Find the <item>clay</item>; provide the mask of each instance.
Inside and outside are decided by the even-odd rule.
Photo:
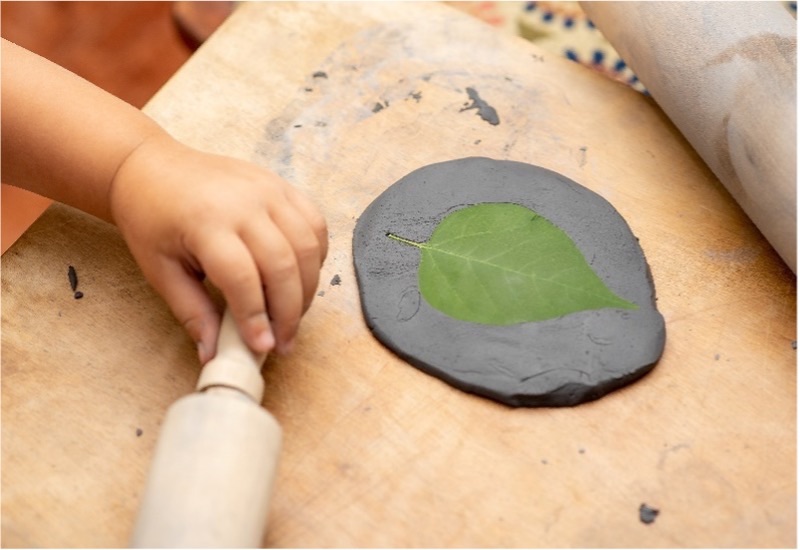
[[[68,277],[72,291],[76,291],[78,283],[77,273],[73,265],[68,265]]]
[[[476,109],[478,110],[477,114],[485,121],[493,125],[498,125],[500,121],[496,110],[479,96],[478,92],[473,88],[467,87],[466,90],[470,99],[472,100],[472,103],[460,110],[462,112],[467,110]]]
[[[353,243],[354,262],[365,321],[376,338],[412,365],[460,389],[513,406],[569,406],[596,399],[645,375],[652,369],[663,351],[665,340],[664,319],[655,307],[655,293],[650,272],[641,248],[625,221],[603,197],[552,171],[527,164],[473,157],[435,164],[416,170],[388,188],[366,209],[356,224]],[[555,319],[504,326],[496,326],[457,320],[431,307],[420,294],[418,286],[419,250],[387,238],[387,232],[425,243],[439,222],[455,209],[484,202],[508,202],[525,206],[544,216],[568,234],[600,278],[612,291],[639,306],[637,310],[602,309],[572,313]]]
[[[653,523],[660,512],[659,510],[648,506],[644,503],[640,504],[639,513],[641,523],[649,524]]]

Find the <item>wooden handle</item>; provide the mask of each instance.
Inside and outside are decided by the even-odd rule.
[[[265,532],[269,500],[280,448],[281,430],[275,419],[260,406],[264,386],[260,371],[264,357],[254,356],[240,338],[230,313],[226,312],[222,323],[217,355],[204,368],[198,383],[198,393],[183,397],[170,407],[159,436],[131,542],[132,547],[160,547],[227,548],[260,546]]]
[[[582,6],[593,21],[636,73],[653,97],[791,268],[796,270],[796,21],[778,2],[583,2]],[[666,186],[674,175],[666,171],[662,176]]]

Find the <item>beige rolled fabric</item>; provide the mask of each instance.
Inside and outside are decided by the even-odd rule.
[[[634,71],[656,101],[717,176],[792,270],[796,272],[797,247],[796,190],[796,20],[777,2],[583,2],[583,9]],[[669,174],[664,174],[665,185],[669,185]]]

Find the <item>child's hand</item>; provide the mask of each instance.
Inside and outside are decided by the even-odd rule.
[[[315,294],[321,265],[327,253],[327,229],[322,215],[305,196],[276,175],[255,165],[235,159],[203,153],[182,145],[166,135],[156,135],[147,139],[128,156],[115,175],[108,198],[112,215],[145,276],[166,301],[196,343],[201,362],[205,363],[215,355],[220,316],[201,281],[205,275],[222,292],[243,338],[253,351],[286,353],[291,349],[300,318],[309,306]]]

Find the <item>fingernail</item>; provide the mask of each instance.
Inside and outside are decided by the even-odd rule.
[[[281,345],[280,350],[280,354],[282,355],[286,355],[292,352],[294,348],[295,344],[295,338],[293,338]]]
[[[271,331],[267,330],[263,330],[257,337],[255,341],[255,346],[258,351],[267,352],[273,349],[275,345],[275,339]]]
[[[196,342],[196,346],[199,360],[201,364],[205,364],[208,360],[207,355],[207,351],[205,346],[202,341]]]

